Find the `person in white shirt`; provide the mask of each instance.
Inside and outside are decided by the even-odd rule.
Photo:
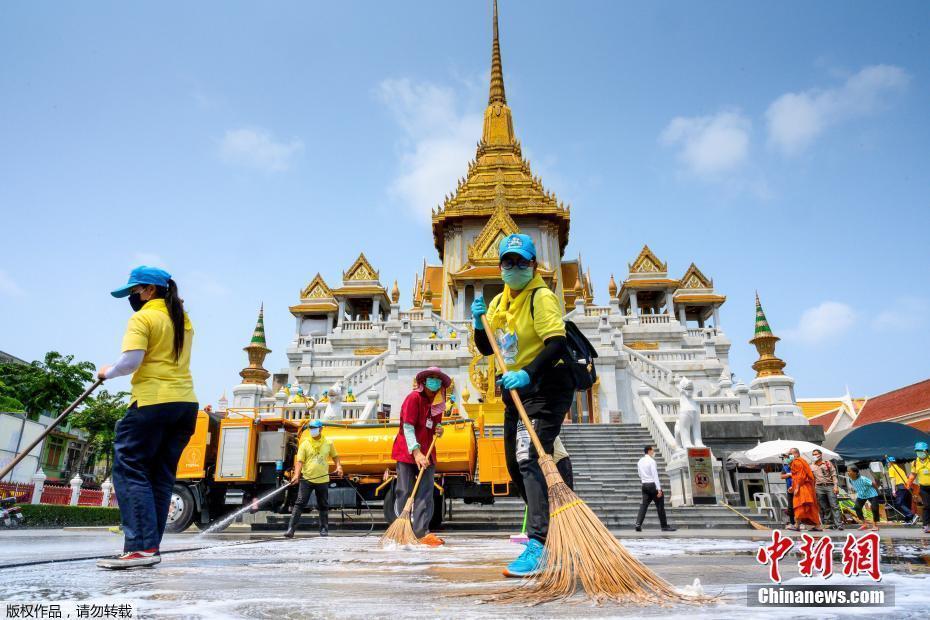
[[[636,532],[641,530],[650,501],[655,503],[662,531],[675,531],[676,528],[670,527],[666,518],[663,495],[656,462],[653,457],[654,451],[652,446],[645,446],[644,455],[637,463],[639,478],[641,482],[642,500],[635,525]]]

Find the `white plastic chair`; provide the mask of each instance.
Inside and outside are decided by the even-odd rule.
[[[764,511],[769,513],[774,520],[775,516],[775,511],[770,494],[762,492],[758,492],[753,495],[753,498],[756,503],[756,507],[757,513],[762,514]]]

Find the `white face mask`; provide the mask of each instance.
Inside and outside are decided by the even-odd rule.
[[[310,429],[310,433],[311,437],[315,438],[319,437],[321,433],[321,429],[317,428],[312,428],[314,429]]]

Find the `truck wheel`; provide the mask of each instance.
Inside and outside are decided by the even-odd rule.
[[[395,509],[395,494],[394,485],[391,484],[384,496],[384,505],[383,510],[385,522],[389,526],[396,520],[397,516]]]
[[[175,484],[171,496],[166,526],[166,531],[174,533],[183,532],[190,526],[194,519],[196,506],[193,495],[186,485]]]
[[[433,514],[429,525],[430,531],[435,531],[439,529],[443,521],[443,512],[444,504],[443,497],[439,492],[434,492],[433,498],[434,506]]]

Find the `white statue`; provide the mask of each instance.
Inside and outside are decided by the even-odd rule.
[[[700,410],[693,396],[694,387],[689,379],[683,377],[678,386],[681,394],[679,404],[679,417],[674,428],[675,441],[683,450],[691,447],[704,447],[701,436],[700,417]]]
[[[323,420],[343,420],[342,405],[342,387],[341,383],[337,381],[328,391],[328,402],[323,415]]]

